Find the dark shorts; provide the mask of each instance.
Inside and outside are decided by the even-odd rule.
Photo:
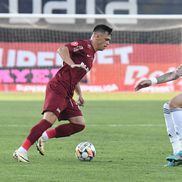
[[[65,89],[60,87],[62,86],[56,86],[56,88],[53,84],[53,87],[50,82],[49,82],[46,88],[46,92],[45,99],[44,103],[43,110],[42,114],[48,111],[52,112],[57,116],[58,120],[67,120],[72,117],[81,116],[82,116],[82,113],[77,104],[72,98],[67,97],[64,93],[60,91]]]

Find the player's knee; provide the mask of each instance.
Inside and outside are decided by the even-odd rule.
[[[179,107],[175,101],[173,100],[172,99],[169,103],[169,108],[171,109],[178,108]]]
[[[83,116],[79,116],[75,117],[69,118],[69,122],[73,124],[84,125],[85,125],[85,121]]]
[[[52,124],[54,124],[57,119],[57,116],[52,112],[45,112],[43,116],[43,119],[45,119]]]
[[[174,97],[170,100],[169,105],[170,109],[182,108],[182,94],[180,94]]]

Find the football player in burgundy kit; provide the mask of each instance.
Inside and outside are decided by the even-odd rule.
[[[95,26],[90,40],[81,40],[73,42],[67,44],[63,47],[58,49],[58,53],[64,62],[63,67],[59,69],[55,76],[51,79],[47,85],[46,90],[45,99],[43,109],[43,118],[31,129],[29,134],[20,147],[13,153],[13,157],[19,161],[24,162],[29,162],[27,153],[30,147],[36,142],[36,146],[41,155],[44,155],[44,142],[51,138],[65,137],[81,131],[85,128],[85,121],[81,111],[78,106],[84,106],[84,98],[83,98],[79,82],[86,74],[91,68],[93,63],[94,57],[95,52],[104,50],[109,44],[111,39],[112,28],[111,28],[106,25],[100,24]],[[69,122],[65,124],[61,124],[55,128],[48,129],[58,120],[68,120]],[[78,103],[73,98],[74,90],[78,96]]]

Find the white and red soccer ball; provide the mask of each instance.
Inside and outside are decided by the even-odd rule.
[[[75,152],[76,157],[80,160],[83,161],[91,161],[96,155],[96,150],[93,144],[89,142],[83,142],[79,143],[76,147]]]

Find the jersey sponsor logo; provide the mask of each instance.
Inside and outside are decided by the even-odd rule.
[[[76,52],[80,50],[83,50],[83,46],[78,46],[73,48],[73,52]]]

